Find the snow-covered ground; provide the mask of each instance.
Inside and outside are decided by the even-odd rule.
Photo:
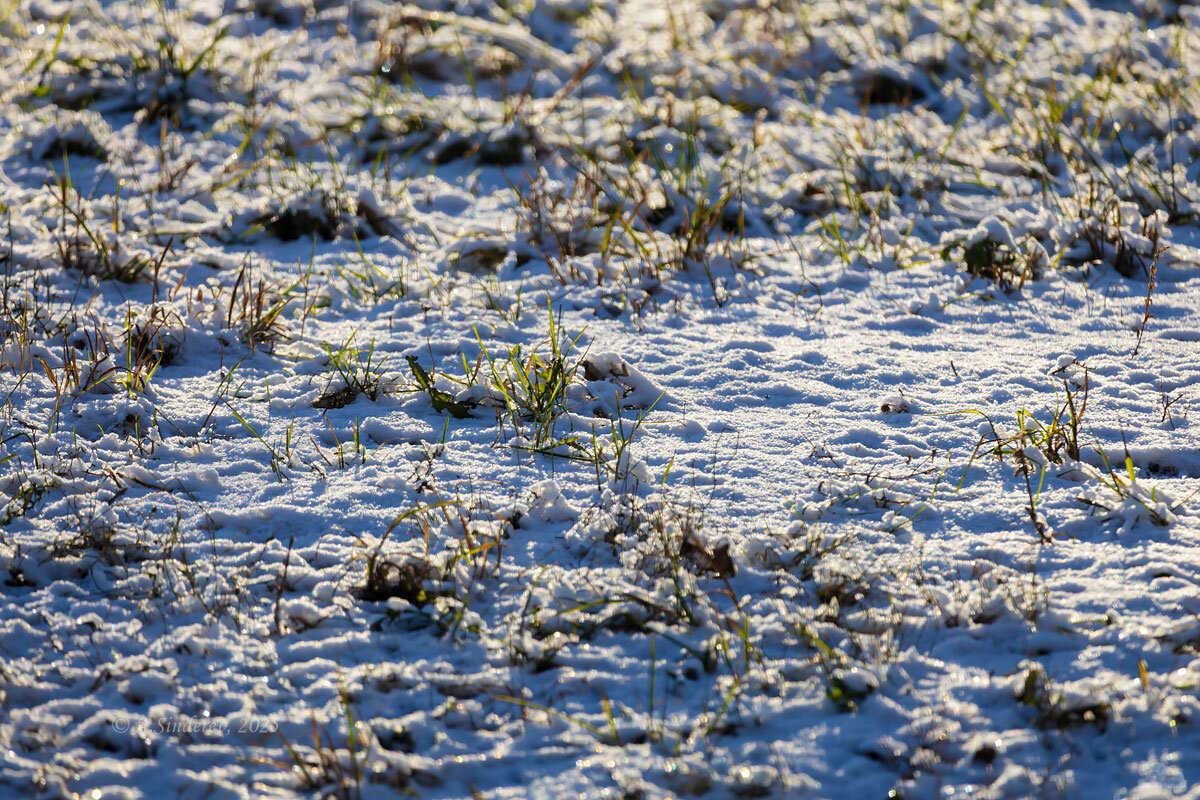
[[[0,578],[0,797],[52,798],[399,797],[1200,797],[1200,238],[1200,11],[1169,0],[1095,2],[458,0],[182,0],[168,5],[100,0],[0,1]]]

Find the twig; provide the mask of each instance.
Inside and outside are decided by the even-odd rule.
[[[283,569],[276,582],[276,595],[274,607],[274,622],[276,635],[282,635],[281,616],[281,600],[286,584],[286,576],[288,568],[290,564],[290,558],[294,543],[294,535],[289,540],[287,552]]]
[[[1146,326],[1151,317],[1152,294],[1156,286],[1157,265],[1160,258],[1167,248],[1159,245],[1157,229],[1151,234],[1153,249],[1153,257],[1149,267],[1149,276],[1147,292],[1144,302],[1144,310],[1143,317],[1136,330],[1137,336],[1135,347],[1132,355],[1136,356],[1138,354]]]

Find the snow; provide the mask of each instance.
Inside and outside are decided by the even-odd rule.
[[[0,15],[0,577],[0,795],[18,797],[1028,797],[1200,797],[1199,431],[1192,419],[1200,377],[1200,252],[1196,10],[1174,2],[1034,3],[641,1],[417,2],[18,0]]]

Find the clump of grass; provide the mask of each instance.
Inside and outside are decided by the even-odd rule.
[[[50,491],[56,487],[57,479],[52,476],[40,477],[34,477],[18,474],[13,480],[13,493],[6,503],[0,516],[0,527],[6,526],[18,518],[22,518],[29,514],[46,495]]]
[[[228,34],[230,29],[228,25],[215,29],[198,53],[188,51],[168,23],[166,5],[163,9],[163,35],[157,39],[158,49],[156,63],[151,71],[155,81],[150,102],[143,107],[144,120],[166,119],[177,125],[180,120],[180,113],[191,96],[190,82],[213,55],[218,45]]]
[[[944,247],[941,254],[943,259],[949,260],[956,253],[968,275],[988,281],[1006,292],[1018,291],[1029,281],[1039,279],[1041,263],[1037,251],[1027,252],[1015,246],[1010,236],[1003,238],[993,238],[989,235],[972,241],[953,243]]]
[[[131,398],[144,394],[160,367],[170,363],[177,355],[182,343],[183,322],[176,313],[157,303],[142,311],[130,308],[123,319],[123,331],[114,335],[102,322],[93,319],[90,326],[81,324],[77,319],[71,321],[64,333],[60,364],[54,366],[41,356],[36,359],[54,389],[55,399],[52,421],[57,420],[59,412],[74,398],[85,392],[110,393],[124,390]]]
[[[1037,724],[1044,728],[1063,729],[1085,725],[1094,725],[1102,731],[1106,728],[1112,708],[1107,702],[1071,701],[1065,692],[1057,688],[1041,666],[1036,664],[1028,668],[1016,699],[1022,704],[1034,710]]]
[[[286,737],[281,729],[276,729],[291,762],[268,762],[295,775],[304,789],[337,800],[361,800],[371,757],[369,727],[359,721],[353,707],[353,700],[343,678],[339,674],[338,699],[345,728],[345,746],[337,746],[327,726],[319,726],[314,713],[311,720],[312,734],[312,750],[295,745]],[[392,774],[389,781],[396,790],[407,789],[408,775]],[[373,779],[380,780],[382,775],[372,775]]]
[[[323,343],[327,355],[330,377],[324,392],[313,404],[316,408],[327,409],[344,407],[362,395],[375,402],[383,391],[383,371],[387,358],[377,358],[374,338],[366,349],[353,347],[357,331],[335,350],[328,342]],[[335,381],[341,385],[332,389]]]
[[[1083,419],[1088,407],[1089,376],[1084,366],[1082,382],[1074,382],[1061,376],[1063,397],[1056,405],[1048,421],[1043,422],[1024,409],[1018,412],[1016,432],[1003,431],[985,414],[976,410],[949,413],[977,414],[986,420],[989,431],[980,438],[958,485],[962,485],[973,462],[980,452],[987,452],[1001,461],[1011,458],[1024,482],[1028,498],[1025,510],[1042,540],[1048,543],[1054,534],[1037,507],[1050,465],[1062,467],[1061,476],[1095,481],[1112,494],[1088,490],[1078,498],[1080,502],[1104,512],[1105,520],[1121,520],[1122,531],[1143,516],[1158,525],[1167,526],[1175,520],[1174,512],[1183,504],[1173,502],[1154,487],[1146,487],[1137,478],[1134,463],[1126,448],[1123,473],[1114,469],[1100,444],[1087,448],[1103,465],[1103,471],[1086,464],[1084,444],[1082,440]],[[1036,487],[1032,478],[1037,473]]]
[[[475,407],[475,403],[456,400],[454,396],[447,391],[439,388],[435,384],[436,371],[432,372],[426,371],[420,364],[416,356],[406,356],[411,373],[420,390],[427,394],[435,411],[439,413],[448,413],[459,420],[469,417],[471,409]]]
[[[169,366],[179,355],[182,345],[183,322],[177,313],[161,304],[155,304],[149,308],[143,319],[138,320],[131,313],[128,319],[125,350],[129,364],[134,364],[154,370],[161,366]]]
[[[1115,196],[1101,203],[1092,188],[1085,198],[1079,201],[1078,220],[1064,228],[1067,239],[1061,260],[1065,264],[1080,266],[1107,264],[1125,278],[1133,278],[1138,274],[1148,278],[1167,248],[1162,238],[1166,212],[1159,212],[1144,218],[1127,203],[1121,203]]]
[[[1104,520],[1119,520],[1123,530],[1142,517],[1148,518],[1153,524],[1165,527],[1176,521],[1175,511],[1181,506],[1155,487],[1147,487],[1138,481],[1133,460],[1126,450],[1124,462],[1124,473],[1114,468],[1103,451],[1097,450],[1104,466],[1104,473],[1099,473],[1094,476],[1108,492],[1087,491],[1077,498],[1082,503],[1102,512]]]
[[[603,193],[597,169],[587,163],[574,174],[570,183],[552,180],[544,167],[532,175],[525,173],[525,183],[519,186],[509,181],[520,207],[522,227],[528,230],[530,244],[540,252],[560,282],[583,277],[574,263],[577,257],[599,251],[607,252],[619,209]]]
[[[261,347],[272,353],[279,344],[292,340],[296,335],[285,313],[292,306],[301,324],[298,336],[303,337],[304,325],[318,304],[317,295],[309,292],[313,268],[311,259],[307,269],[301,268],[297,279],[286,286],[269,283],[260,275],[256,281],[251,261],[246,259],[228,290],[223,287],[214,291],[217,302],[225,304],[225,327],[238,332],[239,337],[252,351]]]
[[[407,266],[402,264],[395,273],[387,272],[367,257],[358,235],[353,236],[359,258],[360,266],[356,267],[335,261],[335,271],[345,281],[348,293],[356,300],[377,303],[386,300],[403,299],[409,295],[410,287]]]
[[[50,233],[57,255],[59,266],[65,270],[74,270],[99,280],[114,280],[124,283],[135,283],[154,263],[147,254],[124,252],[114,229],[112,237],[90,215],[89,205],[72,180],[68,164],[64,158],[64,172],[56,176],[54,182],[47,185],[58,211],[59,220],[57,228]]]
[[[429,583],[444,580],[444,573],[427,560],[412,558],[399,561],[384,557],[374,550],[367,558],[366,579],[358,594],[361,600],[373,602],[385,601],[391,598],[401,598],[419,609],[441,593],[429,587]]]
[[[540,450],[556,442],[556,429],[558,418],[569,410],[568,389],[581,367],[581,356],[574,355],[584,330],[571,339],[557,324],[553,308],[547,296],[548,322],[548,337],[529,351],[524,351],[519,344],[509,347],[503,356],[496,357],[488,351],[476,329],[475,334],[488,368],[488,385],[500,402],[497,412],[498,417],[506,417],[516,433],[525,439],[525,447]]]

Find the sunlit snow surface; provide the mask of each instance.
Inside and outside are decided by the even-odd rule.
[[[171,4],[18,0],[0,5],[0,395],[0,795],[7,797],[866,797],[1200,797],[1200,496],[1200,209],[1196,10],[1179,2],[544,2],[252,0]],[[543,429],[517,407],[518,360],[535,380],[562,388]],[[1066,430],[1076,404],[1078,455],[1044,433],[1056,415]],[[567,371],[553,372],[552,331]]]

